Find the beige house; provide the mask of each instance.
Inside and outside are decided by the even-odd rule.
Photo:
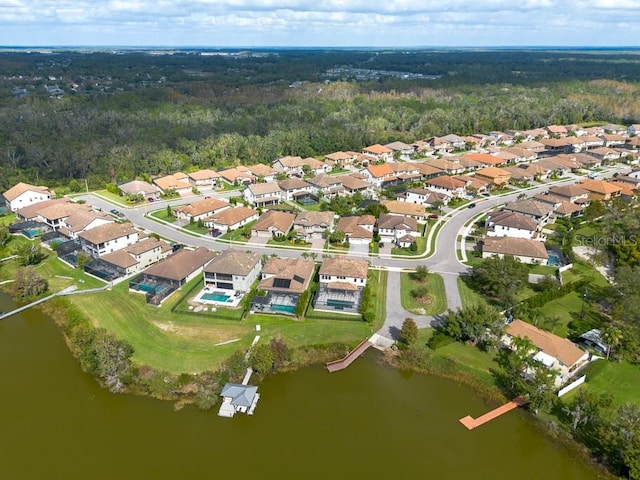
[[[297,214],[293,223],[293,227],[297,235],[307,241],[314,239],[319,239],[323,237],[324,232],[329,232],[333,231],[335,223],[335,214],[331,211],[302,211]]]
[[[11,212],[41,202],[52,199],[54,194],[46,186],[36,186],[21,182],[12,187],[3,194],[7,207]]]
[[[253,225],[251,228],[251,236],[267,238],[282,236],[286,236],[291,229],[293,225],[296,215],[292,213],[274,210],[269,210],[262,215]]]
[[[484,239],[482,247],[482,258],[488,258],[494,256],[502,258],[507,255],[515,257],[523,263],[546,265],[548,262],[548,255],[544,242],[532,240],[525,238],[495,237],[488,237]]]
[[[358,314],[362,298],[362,293],[366,285],[369,263],[364,260],[349,259],[342,256],[324,259],[319,269],[319,284],[314,303],[314,308],[318,310],[354,314]]]
[[[251,208],[240,206],[229,208],[230,209],[225,209],[213,215],[207,217],[203,220],[206,227],[219,232],[225,233],[232,230],[235,230],[253,221],[258,219],[259,215],[258,211]]]
[[[213,216],[226,209],[231,208],[231,204],[226,201],[213,198],[207,198],[194,202],[195,203],[179,206],[174,208],[174,212],[177,218],[189,221],[193,220],[194,221],[203,220],[208,217]]]
[[[365,215],[361,216],[348,216],[340,218],[335,228],[336,232],[341,232],[345,233],[345,240],[351,243],[358,244],[367,244],[372,240],[374,227],[376,223],[375,217],[371,215]]]

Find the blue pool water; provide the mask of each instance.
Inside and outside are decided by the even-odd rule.
[[[548,256],[548,265],[553,266],[561,266],[561,263],[559,255],[555,253],[549,251]]]
[[[285,305],[273,304],[270,306],[270,310],[274,312],[280,312],[292,314],[295,312],[295,306],[289,305]]]
[[[201,296],[202,299],[212,301],[221,302],[223,303],[228,301],[230,297],[231,296],[223,294],[217,293],[206,293]]]

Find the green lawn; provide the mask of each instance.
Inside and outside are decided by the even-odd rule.
[[[458,277],[457,281],[463,307],[470,306],[485,305],[489,304],[488,303],[487,299],[469,287],[465,281],[464,277]]]
[[[225,233],[218,238],[226,240],[229,240],[233,242],[241,243],[245,243],[249,240],[243,236],[243,232],[248,231],[250,233],[251,227],[256,221],[252,221],[244,226],[234,230]]]
[[[169,217],[168,213],[166,208],[163,209],[155,210],[149,213],[148,216],[171,223],[175,222],[176,219],[173,217]]]
[[[413,251],[409,248],[392,248],[391,253],[397,256],[420,256],[424,254],[426,247],[427,239],[422,236],[416,238],[416,249],[417,250]]]
[[[222,188],[221,188],[216,191],[222,192],[227,191],[231,191],[244,190],[245,186],[241,184],[237,185],[233,185],[226,182],[222,182]]]
[[[370,269],[368,273],[367,284],[373,292],[371,306],[369,311],[375,320],[372,325],[373,331],[377,331],[384,323],[386,316],[386,296],[388,271],[374,270]]]
[[[409,273],[401,273],[401,305],[407,310],[415,314],[435,315],[444,312],[447,308],[446,296],[442,277],[438,274],[430,273],[425,284],[428,288],[431,300],[430,303],[422,303],[416,299],[411,294],[412,290],[422,285],[422,284],[411,279]]]
[[[607,362],[606,366],[596,375],[591,378],[587,375],[587,381],[581,388],[586,388],[590,391],[597,393],[610,393],[614,399],[614,407],[622,405],[626,403],[637,403],[640,396],[640,366],[634,365],[627,362],[617,363],[612,361],[600,360],[596,362]]]
[[[0,226],[7,226],[15,222],[16,218],[16,213],[11,213],[13,214],[9,214],[1,216],[0,217]]]
[[[279,241],[274,239],[267,240],[267,245],[281,248],[294,247],[298,249],[308,249],[311,247],[311,243],[304,242],[300,243],[296,242],[292,240]]]
[[[491,372],[492,370],[496,370],[497,366],[494,360],[494,352],[485,352],[473,346],[457,342],[453,342],[432,352],[434,356],[448,359],[454,361],[462,371],[468,372],[484,384],[495,387],[495,380]]]
[[[325,202],[321,201],[316,203],[308,205],[305,205],[298,202],[293,202],[303,210],[310,211],[321,211],[321,207],[323,203],[327,203]]]
[[[200,227],[197,222],[193,222],[195,223],[188,223],[184,226],[182,228],[187,231],[203,235],[207,235],[209,233],[209,229],[205,227]]]
[[[127,206],[125,198],[117,194],[115,194],[105,189],[94,192],[112,203],[116,204],[121,207],[125,207]]]

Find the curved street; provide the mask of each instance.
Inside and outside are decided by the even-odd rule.
[[[426,265],[430,272],[442,275],[446,294],[447,308],[454,310],[462,306],[458,284],[458,276],[468,273],[469,268],[458,260],[458,236],[467,222],[482,213],[494,209],[499,205],[516,200],[522,193],[531,196],[544,192],[551,186],[575,183],[580,176],[571,175],[562,179],[497,196],[475,200],[475,209],[464,205],[442,216],[438,221],[444,223],[436,234],[435,249],[429,256],[419,257],[392,257],[388,253],[375,256],[351,253],[346,256],[370,260],[372,268],[388,269],[387,302],[387,315],[383,326],[378,333],[387,337],[393,337],[407,317],[413,317],[421,328],[432,326],[438,318],[430,316],[417,316],[403,309],[400,302],[400,271],[411,270],[417,265]],[[201,195],[153,204],[129,208],[116,205],[133,224],[150,232],[154,232],[170,240],[192,246],[204,246],[212,249],[223,250],[232,246],[227,242],[211,237],[186,234],[174,225],[161,223],[147,217],[148,210],[190,203],[203,197]],[[283,257],[295,258],[301,256],[303,252],[316,252],[320,258],[327,251],[321,249],[310,248],[302,250],[279,248],[248,242],[236,246],[269,255],[274,254]],[[88,203],[107,211],[114,209],[114,204],[102,197],[89,193],[80,197]],[[627,167],[614,166],[600,173],[602,177],[609,177]],[[219,198],[226,198],[238,192],[226,192],[213,195]],[[435,231],[433,226],[431,232]]]

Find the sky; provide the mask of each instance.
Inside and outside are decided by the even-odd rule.
[[[267,47],[285,46],[307,47],[318,46],[341,47],[524,46],[638,46],[640,42],[640,0],[282,0],[0,0],[0,46],[140,46]]]

